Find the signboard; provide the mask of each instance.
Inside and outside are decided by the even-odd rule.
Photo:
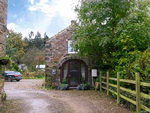
[[[56,74],[56,69],[52,69],[52,74]]]
[[[92,77],[97,77],[97,69],[92,69]]]

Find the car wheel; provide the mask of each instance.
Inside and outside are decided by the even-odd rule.
[[[12,82],[12,79],[10,78],[8,78],[8,82]]]
[[[18,82],[21,80],[16,80]]]

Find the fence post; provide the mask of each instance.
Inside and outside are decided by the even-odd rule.
[[[136,111],[137,113],[141,111],[141,107],[140,98],[140,80],[139,73],[137,72],[135,73],[136,79]]]
[[[100,73],[100,93],[102,90],[102,81],[101,76],[102,78],[101,70]]]
[[[107,97],[109,94],[109,72],[107,70]]]
[[[117,72],[117,104],[120,104],[120,74],[121,73]]]

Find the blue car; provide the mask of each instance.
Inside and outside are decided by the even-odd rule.
[[[14,71],[6,71],[1,75],[4,77],[5,81],[12,82],[14,80],[18,81],[19,82],[22,78],[22,74],[20,72]]]

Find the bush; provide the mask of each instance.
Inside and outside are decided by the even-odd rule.
[[[66,79],[64,77],[62,83],[63,84],[60,84],[57,88],[57,90],[69,90],[69,85]]]
[[[96,82],[100,82],[100,77],[98,76],[95,81]]]
[[[47,80],[45,84],[45,87],[48,88],[52,89],[54,86],[52,83],[52,82],[54,78],[54,76],[50,74],[47,74]]]
[[[82,84],[85,84],[86,82],[85,78],[83,77],[81,77],[81,80]]]
[[[65,84],[67,84],[68,83],[66,79],[64,77],[62,83]]]
[[[89,90],[90,88],[90,84],[88,83],[84,84],[82,84],[78,85],[76,89],[79,90]]]
[[[45,77],[45,72],[41,71],[33,72],[25,72],[21,71],[21,72],[23,76],[21,76],[25,79],[35,79],[33,78],[37,79],[35,78],[41,78]]]
[[[61,90],[69,90],[69,84],[61,84],[59,85],[60,89]]]
[[[15,64],[13,68],[17,71],[19,70],[19,68],[17,64]]]

